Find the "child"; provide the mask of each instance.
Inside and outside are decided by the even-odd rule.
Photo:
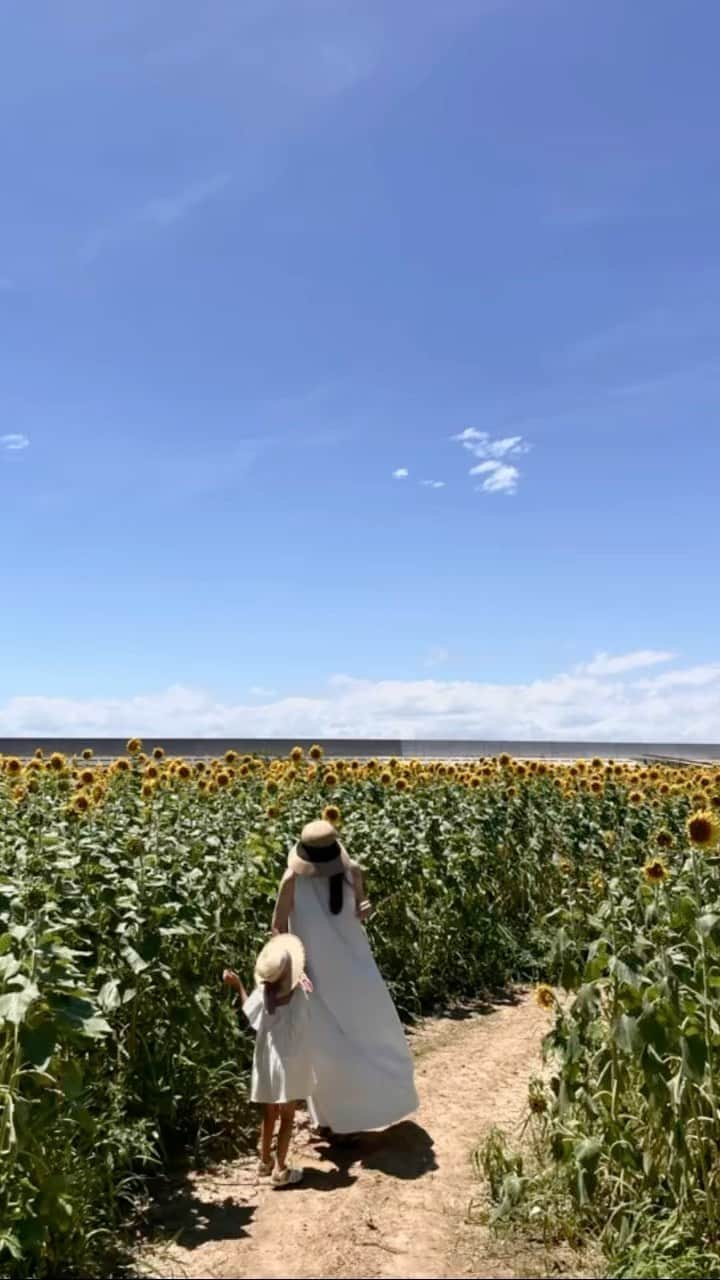
[[[255,989],[249,997],[239,977],[231,970],[224,970],[223,981],[240,995],[246,1017],[257,1034],[253,1063],[251,1100],[264,1106],[261,1134],[261,1151],[258,1171],[261,1177],[271,1177],[274,1187],[294,1186],[302,1180],[302,1170],[288,1167],[287,1161],[297,1101],[308,1097],[312,1092],[314,1081],[309,1041],[308,997],[313,987],[304,972],[305,956],[302,942],[295,936],[285,933],[276,935],[260,952],[255,967]],[[272,1142],[278,1117],[279,1123],[275,1170],[272,1159]]]

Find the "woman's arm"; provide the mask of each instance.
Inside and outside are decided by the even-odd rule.
[[[372,905],[365,896],[364,880],[361,868],[358,866],[353,866],[353,881],[355,894],[356,912],[357,917],[363,922],[368,919],[372,912]]]
[[[292,872],[287,872],[281,883],[272,919],[271,930],[273,934],[284,933],[288,932],[289,920],[294,904],[294,877]]]

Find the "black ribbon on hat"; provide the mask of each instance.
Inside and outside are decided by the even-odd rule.
[[[324,864],[332,861],[341,855],[339,844],[335,841],[330,845],[320,848],[309,847],[301,842],[297,845],[300,856],[305,860],[315,864]]]

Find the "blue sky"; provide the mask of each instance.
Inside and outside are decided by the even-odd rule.
[[[714,0],[455,0],[447,5],[401,0],[218,0],[201,8],[192,0],[71,0],[43,11],[7,0],[0,63],[3,192],[0,213],[0,516],[5,623],[0,632],[0,731],[329,732],[720,737],[718,466],[720,271],[716,56],[720,11]]]

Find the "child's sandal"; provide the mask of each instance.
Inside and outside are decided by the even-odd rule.
[[[296,1185],[302,1181],[303,1175],[303,1170],[295,1168],[285,1168],[283,1171],[277,1170],[272,1174],[272,1182],[274,1187],[279,1188]]]

